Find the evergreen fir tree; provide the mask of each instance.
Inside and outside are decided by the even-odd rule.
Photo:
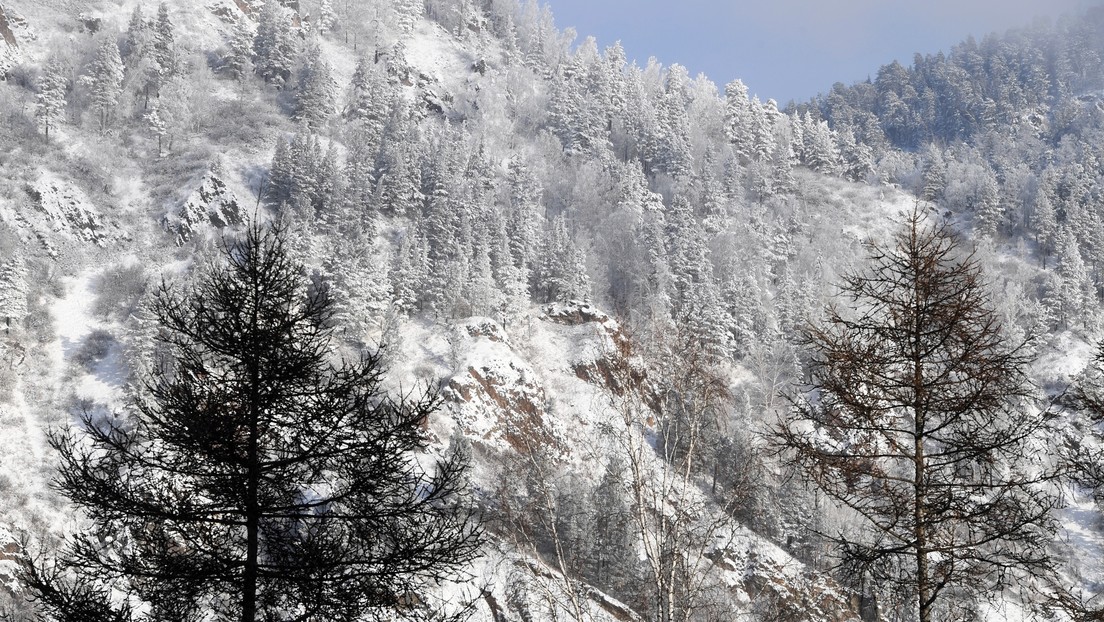
[[[732,145],[736,155],[744,163],[750,161],[753,155],[753,113],[747,87],[738,79],[725,86],[725,136]]]
[[[124,75],[124,68],[116,43],[110,38],[104,38],[101,42],[86,75],[82,76],[82,81],[89,87],[92,104],[99,113],[100,128],[101,132],[106,129],[121,95]]]
[[[135,5],[123,38],[121,56],[124,60],[127,67],[134,67],[140,59],[146,55],[150,43],[149,38],[149,28],[144,16],[141,3]]]
[[[293,165],[287,141],[282,137],[277,137],[272,163],[270,167],[265,193],[266,198],[272,203],[276,205],[290,201],[294,186],[294,181],[292,177],[292,169]]]
[[[933,202],[939,201],[946,186],[946,165],[941,151],[935,145],[929,145],[925,152],[922,179],[921,199]]]
[[[243,81],[252,73],[253,47],[253,39],[248,30],[236,23],[228,39],[226,52],[222,58],[221,71],[236,81]]]
[[[278,2],[266,2],[261,9],[256,32],[253,42],[253,50],[255,58],[255,70],[267,83],[282,89],[291,77],[296,48],[295,39],[292,31],[291,20],[286,11]]]
[[[815,171],[827,174],[837,174],[840,170],[840,157],[833,134],[826,121],[813,119],[806,111],[803,121],[803,152],[805,156],[804,163],[810,168]]]
[[[1046,269],[1046,261],[1048,257],[1054,250],[1058,232],[1057,214],[1049,194],[1043,187],[1036,192],[1036,200],[1034,208],[1034,216],[1032,220],[1032,226],[1036,233],[1036,238],[1042,262],[1042,267]]]
[[[1084,323],[1093,306],[1093,295],[1088,270],[1085,265],[1077,240],[1068,227],[1063,226],[1058,233],[1057,242],[1057,261],[1056,272],[1059,279],[1057,297],[1058,306],[1057,313],[1063,327],[1071,327]]]
[[[422,235],[408,229],[402,236],[396,250],[390,273],[390,281],[392,289],[392,300],[400,312],[411,315],[420,309],[425,295],[429,269],[429,260],[426,241]]]
[[[427,612],[421,597],[442,581],[463,579],[465,567],[478,555],[482,538],[471,502],[460,493],[467,462],[457,453],[423,463],[415,456],[426,449],[425,424],[440,403],[434,395],[392,398],[383,389],[382,360],[372,352],[353,362],[334,362],[333,304],[325,288],[310,288],[303,268],[291,259],[284,230],[264,231],[253,224],[242,242],[228,246],[224,259],[184,292],[163,286],[153,307],[161,327],[162,365],[124,413],[104,418],[87,412],[81,427],[55,434],[50,442],[60,455],[59,489],[91,518],[91,530],[72,537],[59,563],[77,576],[76,581],[37,560],[23,563],[25,583],[46,614],[65,621],[128,620],[131,599],[150,604],[148,620],[277,620],[294,611],[325,620],[416,618]]]
[[[156,91],[177,72],[178,63],[174,45],[175,38],[174,29],[169,17],[167,4],[163,2],[159,5],[157,18],[154,26],[152,40],[152,55],[157,67],[157,84]]]
[[[567,227],[565,215],[561,212],[551,221],[542,249],[538,267],[533,274],[534,284],[533,289],[539,302],[550,302],[589,301],[591,284],[587,273],[584,253],[573,241]]]
[[[335,88],[329,64],[322,58],[321,47],[317,42],[312,42],[307,48],[302,66],[299,71],[296,93],[296,120],[303,123],[313,131],[319,131],[333,114],[335,102]]]
[[[630,500],[626,488],[626,468],[621,458],[615,455],[607,465],[598,484],[594,489],[590,499],[593,508],[589,527],[591,546],[585,569],[586,576],[597,586],[616,595],[626,594],[633,580],[637,562],[634,552],[635,546]]]
[[[159,113],[159,107],[156,103],[150,107],[144,117],[147,129],[151,134],[157,138],[158,149],[157,153],[159,159],[162,155],[162,142],[163,138],[167,132],[167,128]]]
[[[336,30],[338,23],[337,16],[333,9],[332,0],[320,0],[319,6],[318,27],[318,31],[320,35],[326,35]]]
[[[9,332],[13,326],[19,327],[28,314],[28,299],[27,268],[22,255],[17,254],[0,266],[0,316],[3,320],[5,332]]]
[[[51,125],[56,123],[56,119],[60,117],[66,106],[66,94],[69,84],[66,65],[59,59],[53,57],[47,64],[45,69],[38,81],[37,87],[35,116],[40,120],[44,129],[45,139],[48,143]]]
[[[873,151],[870,146],[857,141],[851,128],[845,127],[837,133],[839,153],[842,166],[842,174],[845,179],[857,182],[863,182],[873,173],[875,163]]]

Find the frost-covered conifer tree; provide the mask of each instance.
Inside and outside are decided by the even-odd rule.
[[[66,94],[69,84],[67,67],[60,59],[52,58],[47,64],[45,69],[38,81],[37,87],[35,116],[41,121],[45,135],[45,140],[49,142],[49,135],[51,126],[64,110],[66,105]]]
[[[475,228],[473,253],[468,283],[465,288],[466,292],[464,297],[468,301],[472,315],[491,317],[503,307],[503,293],[496,282],[492,257],[491,238],[485,227],[489,224],[483,218],[476,222],[481,225]]]
[[[920,196],[923,200],[936,202],[941,199],[946,186],[946,177],[947,173],[946,166],[941,150],[934,145],[929,145],[924,151],[924,162],[922,172],[922,186]]]
[[[687,69],[677,64],[671,67],[668,72],[666,90],[661,98],[659,106],[658,147],[658,169],[675,177],[685,176],[689,174],[693,163],[692,158],[689,131],[689,121],[686,110],[685,88],[688,81]]]
[[[843,127],[837,134],[838,144],[843,178],[857,182],[865,181],[874,171],[875,159],[871,147],[856,140],[853,130],[849,127]]]
[[[248,30],[240,24],[235,24],[232,28],[222,60],[220,70],[235,81],[243,81],[252,72],[253,50],[253,37]]]
[[[720,301],[720,294],[713,276],[713,268],[703,230],[694,217],[692,205],[684,197],[676,196],[667,214],[667,252],[674,288],[673,318],[696,334],[703,344],[708,344],[712,347],[722,347],[726,341]]]
[[[378,216],[376,173],[375,169],[376,161],[379,151],[379,135],[365,127],[356,125],[347,128],[346,141],[347,154],[341,174],[344,185],[341,198],[345,217],[361,221],[368,230],[375,231],[375,222]]]
[[[175,49],[175,39],[174,28],[169,16],[167,4],[163,2],[159,5],[157,18],[154,27],[152,37],[152,53],[157,70],[155,91],[178,71],[178,62]]]
[[[121,56],[129,68],[136,65],[137,61],[146,55],[150,42],[149,28],[142,10],[142,3],[137,3],[132,11],[127,30],[124,34],[122,42]]]
[[[385,138],[378,160],[376,172],[377,186],[377,209],[381,212],[397,216],[412,215],[421,210],[424,200],[421,163],[426,145],[413,133],[411,113],[407,105],[399,100],[389,119],[385,132]]]
[[[318,31],[320,35],[326,35],[336,30],[338,24],[338,20],[331,0],[321,0],[319,4],[318,14]]]
[[[725,86],[725,136],[732,145],[737,156],[744,162],[750,161],[753,154],[753,113],[747,87],[738,79]]]
[[[429,268],[429,259],[425,238],[419,233],[408,229],[403,234],[396,249],[390,272],[391,294],[392,301],[401,312],[411,314],[419,310],[425,297]]]
[[[519,277],[523,283],[528,283],[533,264],[536,260],[535,254],[539,245],[539,227],[543,213],[542,198],[543,190],[537,177],[527,165],[518,158],[513,158],[508,166],[509,214],[506,219],[507,240],[514,265],[519,269]]]
[[[978,234],[983,237],[994,238],[999,231],[1005,220],[1005,210],[1000,201],[1000,187],[995,174],[990,167],[986,166],[978,170],[979,177],[972,183],[976,183],[972,206],[976,211],[977,222],[975,226]]]
[[[382,64],[372,62],[362,56],[358,61],[350,83],[348,99],[345,110],[346,117],[359,122],[373,131],[377,137],[381,136],[391,111],[395,91]]]
[[[344,169],[338,159],[336,143],[331,140],[325,153],[321,158],[315,172],[315,188],[314,205],[315,217],[322,220],[331,222],[342,215],[338,213],[339,207],[344,204],[344,192],[346,185]],[[367,229],[372,230],[371,223]]]
[[[528,268],[521,268],[515,262],[505,215],[496,210],[491,232],[491,262],[494,278],[500,293],[499,306],[495,311],[500,322],[505,325],[524,310],[529,303]]]
[[[1035,231],[1043,268],[1045,269],[1047,257],[1054,250],[1058,232],[1057,214],[1048,192],[1043,188],[1039,188],[1036,193],[1034,208],[1034,216],[1032,220],[1032,227]]]
[[[616,455],[611,458],[603,471],[601,479],[589,497],[593,509],[589,516],[588,534],[590,541],[589,555],[585,562],[584,573],[595,585],[616,595],[626,594],[634,580],[639,562],[636,558],[631,506],[628,492],[626,467],[622,458]]]
[[[323,57],[320,45],[316,41],[307,46],[302,65],[299,71],[296,92],[296,120],[315,131],[319,131],[333,114],[335,102],[335,87],[330,66]]]
[[[287,141],[282,137],[277,137],[272,162],[269,171],[265,191],[266,198],[272,203],[277,205],[289,201],[291,196],[293,187],[292,174],[292,164]]]
[[[106,130],[122,91],[122,84],[124,76],[124,68],[117,45],[111,37],[103,39],[99,45],[96,53],[86,73],[82,78],[82,82],[88,86],[92,103],[99,115],[99,123],[101,132]]]
[[[167,127],[165,123],[162,119],[159,110],[159,105],[155,102],[147,111],[144,118],[148,132],[156,137],[158,149],[157,153],[159,159],[162,155],[163,139],[167,132]]]
[[[765,161],[769,159],[775,148],[774,122],[778,114],[776,103],[772,99],[763,104],[757,96],[752,98],[750,109],[751,151],[752,159],[758,161]]]
[[[302,214],[311,216],[311,208],[317,195],[318,170],[321,158],[320,146],[317,136],[313,135],[305,124],[301,123],[288,148],[289,176],[289,192],[288,201],[290,205]]]
[[[840,157],[833,134],[826,121],[814,119],[806,112],[803,119],[802,126],[804,164],[815,171],[827,174],[837,174],[840,169]]]
[[[533,289],[536,299],[540,302],[566,302],[574,300],[589,301],[591,284],[586,269],[585,254],[574,242],[568,230],[565,215],[561,213],[552,218],[542,248],[538,265],[533,274]]]
[[[1078,241],[1068,227],[1062,226],[1057,237],[1057,261],[1056,272],[1059,278],[1056,300],[1058,317],[1064,328],[1084,322],[1093,306],[1093,295],[1088,270],[1082,257]]]
[[[291,76],[296,50],[296,42],[292,29],[291,18],[287,11],[277,2],[266,2],[262,8],[258,20],[257,30],[253,42],[253,49],[255,57],[255,70],[267,83],[282,89]]]
[[[13,325],[19,326],[28,313],[27,286],[27,268],[23,257],[18,254],[0,266],[0,317],[4,322],[5,332],[9,332]]]

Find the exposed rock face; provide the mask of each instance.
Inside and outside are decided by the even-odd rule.
[[[535,371],[513,352],[506,334],[494,321],[474,318],[460,325],[454,338],[465,342],[462,348],[469,353],[462,362],[465,370],[450,379],[443,393],[446,398],[456,404],[461,423],[472,435],[492,444],[503,441],[516,451],[526,452],[533,446],[558,446],[558,441],[546,424],[545,405],[548,399]]]
[[[165,227],[176,234],[177,245],[182,244],[199,232],[211,228],[220,229],[244,222],[241,204],[235,194],[227,185],[223,178],[225,174],[219,165],[215,165],[204,177],[200,185],[185,202],[178,213],[168,215],[165,220]]]
[[[18,563],[23,554],[22,547],[16,538],[8,529],[0,527],[0,590],[14,595],[20,591],[20,584],[17,578],[18,574]]]
[[[17,228],[32,233],[51,254],[56,254],[59,246],[70,240],[88,242],[103,247],[110,241],[129,238],[128,234],[115,223],[105,217],[80,186],[49,171],[42,171],[37,180],[24,186],[25,200],[21,202],[0,202],[0,218]]]
[[[256,0],[214,0],[206,6],[210,11],[220,19],[226,23],[235,24],[239,23],[243,20],[256,19],[257,13],[252,2]]]
[[[0,5],[0,36],[8,47],[17,48],[18,44],[10,24],[4,7]]]
[[[26,24],[12,12],[10,8],[0,5],[0,79],[4,78],[9,70],[18,62],[21,56],[21,52],[16,34],[16,29],[21,26],[25,28]]]
[[[557,468],[582,469],[609,448],[596,440],[606,416],[604,395],[639,393],[646,403],[654,401],[644,369],[625,369],[622,348],[631,352],[631,341],[625,329],[615,319],[590,304],[574,302],[546,305],[529,322],[511,325],[511,333],[491,319],[474,317],[458,321],[447,338],[433,342],[433,333],[424,333],[415,348],[449,371],[442,392],[448,424],[438,429],[438,436],[454,423],[471,442],[483,473],[493,472],[498,458],[523,457],[539,449],[555,456]],[[820,620],[828,622],[859,622],[848,590],[792,558],[787,552],[736,523],[717,535],[715,544],[705,554],[731,600],[759,613],[762,619]],[[508,583],[523,592],[538,593],[559,581],[557,568],[531,556],[510,554],[503,563],[510,568]],[[488,609],[480,621],[487,622],[525,618],[528,602],[513,588],[483,595]],[[632,622],[641,619],[636,611],[597,589],[586,592],[593,620],[607,622]],[[500,476],[514,479],[522,475],[506,472]]]

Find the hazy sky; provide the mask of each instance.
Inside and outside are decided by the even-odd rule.
[[[601,49],[620,39],[628,57],[643,65],[651,55],[664,64],[681,63],[694,75],[703,72],[719,86],[739,77],[762,99],[775,98],[781,105],[792,99],[803,100],[828,90],[835,81],[847,83],[875,76],[878,67],[895,59],[910,65],[915,52],[931,53],[946,50],[972,33],[979,40],[984,34],[1029,24],[1033,19],[1102,4],[1104,0],[626,0],[547,0],[559,28],[575,27],[580,37],[595,36]]]

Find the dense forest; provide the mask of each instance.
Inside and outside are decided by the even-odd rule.
[[[1104,8],[884,65],[872,81],[835,86],[809,103],[763,101],[738,80],[722,87],[677,65],[630,62],[623,50],[557,27],[550,9],[531,0],[221,0],[165,3],[0,1],[0,310],[0,427],[12,441],[0,454],[1,600],[12,620],[344,620],[408,618],[502,620],[1090,620],[1100,616],[1102,374],[1096,352],[1104,293]]]

